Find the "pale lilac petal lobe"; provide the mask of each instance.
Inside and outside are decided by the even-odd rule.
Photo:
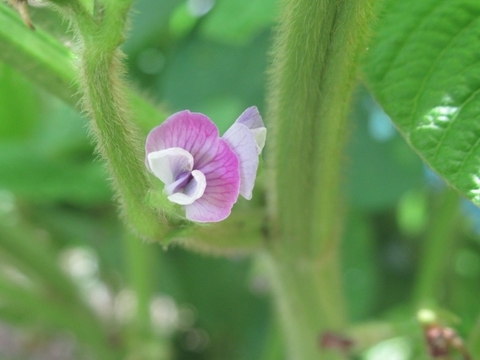
[[[219,139],[219,145],[214,156],[211,161],[199,169],[206,176],[206,187],[203,196],[192,204],[185,206],[186,214],[188,219],[199,222],[215,222],[223,220],[230,214],[232,208],[238,197],[240,184],[240,180],[239,161],[237,157],[224,140]]]
[[[245,125],[252,133],[255,139],[256,143],[257,152],[259,155],[262,151],[265,144],[267,130],[264,124],[261,116],[255,106],[246,109],[239,117],[236,121],[234,125],[239,124]]]
[[[258,111],[257,107],[253,106],[248,108],[239,116],[239,117],[236,121],[236,123],[238,123],[242,124],[246,126],[250,129],[253,129],[261,127],[265,127],[261,116]]]
[[[239,123],[234,123],[227,131],[222,138],[225,140],[237,156],[239,160],[240,172],[240,194],[248,200],[250,200],[252,196],[252,192],[255,182],[257,170],[259,162],[256,142],[253,134],[247,127]]]

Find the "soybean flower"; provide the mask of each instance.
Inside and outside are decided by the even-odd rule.
[[[171,115],[165,122],[151,130],[146,139],[146,167],[165,184],[164,191],[170,201],[182,205],[185,210],[187,219],[198,222],[218,222],[229,216],[232,207],[240,194],[247,199],[251,199],[259,161],[259,156],[265,143],[266,129],[256,107],[251,107],[245,110],[221,138],[217,126],[205,115],[184,110]]]

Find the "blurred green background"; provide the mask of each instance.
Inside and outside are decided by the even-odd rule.
[[[244,256],[212,257],[188,252],[176,246],[147,245],[129,237],[119,221],[106,173],[94,153],[83,115],[38,87],[8,65],[0,64],[0,359],[83,359],[102,358],[159,359],[169,353],[176,359],[283,359],[283,343],[271,305],[268,281],[257,259]],[[446,187],[409,148],[360,81],[352,108],[349,146],[345,159],[344,189],[348,208],[348,221],[342,248],[344,281],[349,313],[354,324],[369,320],[387,320],[398,325],[401,336],[390,348],[399,360],[425,357],[420,330],[415,325],[415,288],[424,253],[436,248],[427,241]],[[246,2],[242,0],[136,0],[128,38],[123,48],[127,55],[128,77],[133,88],[169,113],[184,109],[205,113],[215,121],[223,133],[245,108],[254,104],[265,114],[265,94],[272,30],[277,10],[277,0]],[[462,321],[453,323],[465,338],[471,332],[480,309],[480,236],[479,210],[464,200],[451,209],[452,219],[451,238],[437,290],[437,302],[430,305],[447,309]],[[62,20],[46,8],[34,8],[31,13],[35,24],[68,43],[70,34]],[[367,350],[361,358],[377,359]],[[88,303],[84,310],[75,301]]]

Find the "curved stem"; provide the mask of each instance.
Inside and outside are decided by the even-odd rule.
[[[123,81],[122,55],[118,47],[123,40],[123,32],[129,3],[125,1],[118,7],[109,1],[107,8],[97,12],[103,15],[105,23],[97,24],[94,20],[78,2],[54,1],[61,11],[79,28],[80,40],[79,53],[81,69],[79,82],[75,80],[75,71],[72,66],[73,56],[71,52],[39,29],[34,33],[25,26],[14,12],[4,4],[0,4],[0,49],[0,57],[21,71],[25,71],[42,85],[72,105],[78,104],[77,83],[83,96],[83,107],[91,116],[91,128],[98,145],[97,149],[106,160],[126,219],[135,231],[145,237],[158,239],[162,236],[164,229],[156,213],[145,205],[144,201],[150,186],[143,162],[143,144],[140,139],[139,132],[131,120],[132,116],[129,110],[129,102],[133,104],[135,118],[144,129],[158,124],[166,117],[137,96],[128,91]]]
[[[77,71],[73,65],[76,56],[64,45],[38,27],[35,32],[26,27],[17,14],[5,4],[0,3],[0,60],[7,63],[18,71],[23,74],[54,95],[73,107],[78,107],[80,97],[77,76]],[[149,103],[132,91],[127,91],[128,101],[131,106],[135,121],[145,133],[166,119],[167,115]]]
[[[165,227],[160,223],[158,214],[144,203],[147,193],[151,188],[144,164],[144,150],[139,131],[131,120],[126,87],[122,78],[124,71],[122,61],[123,55],[119,48],[124,39],[123,35],[130,2],[126,0],[118,1],[105,0],[96,2],[93,11],[93,18],[87,13],[76,8],[61,8],[66,13],[72,12],[71,20],[77,29],[79,41],[80,75],[80,89],[83,94],[82,105],[91,117],[91,130],[97,144],[97,150],[106,161],[122,207],[122,214],[134,231],[142,237],[159,240],[165,232]]]

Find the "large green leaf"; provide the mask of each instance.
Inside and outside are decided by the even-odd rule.
[[[388,0],[384,14],[378,24],[377,35],[370,49],[366,64],[367,81],[381,105],[390,116],[410,144],[431,167],[446,180],[478,205],[480,203],[480,2],[476,0],[401,0]]]

